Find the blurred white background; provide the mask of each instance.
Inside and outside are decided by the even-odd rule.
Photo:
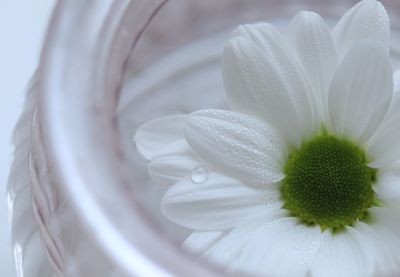
[[[12,257],[12,253],[10,243],[10,236],[5,194],[9,168],[12,160],[12,148],[10,144],[11,134],[14,125],[22,108],[24,93],[27,83],[37,64],[40,50],[47,23],[53,6],[56,0],[37,0],[33,1],[19,0],[0,0],[0,92],[1,96],[0,107],[0,197],[0,276],[9,277],[15,276],[15,272]]]

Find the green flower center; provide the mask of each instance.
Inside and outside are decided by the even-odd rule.
[[[376,178],[376,170],[368,167],[366,153],[351,141],[323,132],[303,143],[300,148],[291,153],[285,165],[284,171],[286,176],[281,187],[281,195],[284,202],[284,208],[308,224],[318,224],[322,230],[329,229],[339,229],[351,224],[355,221],[365,219],[368,214],[368,209],[376,203],[376,196],[372,187]]]

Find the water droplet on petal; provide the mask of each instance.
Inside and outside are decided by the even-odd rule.
[[[207,168],[200,166],[198,167],[197,167],[192,170],[191,177],[192,182],[196,184],[201,184],[206,182],[207,181],[209,176],[209,172]]]
[[[317,244],[316,240],[315,242],[314,240],[312,243],[312,246],[316,246]]]

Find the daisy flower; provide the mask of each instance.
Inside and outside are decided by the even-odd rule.
[[[282,34],[268,22],[237,27],[225,47],[222,56],[222,73],[230,110],[201,110],[188,115],[174,115],[147,122],[138,129],[134,138],[139,151],[148,161],[148,172],[153,180],[168,187],[161,203],[161,210],[168,219],[193,231],[184,242],[184,247],[197,251],[206,259],[225,265],[228,269],[269,276],[391,276],[400,274],[400,142],[400,100],[393,78],[389,57],[390,28],[387,14],[381,3],[374,0],[363,0],[349,10],[331,30],[317,13],[300,11],[290,22],[286,33]]]

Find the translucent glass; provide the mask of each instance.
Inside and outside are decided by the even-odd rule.
[[[9,196],[11,208],[14,212],[13,226],[15,255],[20,276],[50,276],[54,274],[69,276],[159,276],[167,274],[175,276],[189,276],[195,272],[200,276],[221,276],[225,269],[204,262],[197,258],[196,253],[187,253],[179,246],[189,231],[170,222],[161,215],[159,200],[164,191],[155,188],[148,176],[144,159],[138,153],[132,139],[136,129],[145,121],[169,114],[188,113],[201,108],[226,107],[220,71],[220,56],[224,43],[233,29],[240,24],[267,20],[282,29],[294,14],[301,10],[312,10],[318,12],[331,24],[356,1],[223,0],[219,1],[173,0],[108,0],[64,1],[58,2],[50,24],[38,71],[33,81],[24,115],[20,122],[20,133],[16,133],[17,140],[25,141],[27,155],[21,154],[21,160],[27,160],[24,166],[26,180],[11,179]],[[392,1],[385,4],[392,21],[393,45],[398,45],[400,30],[400,3]],[[399,48],[392,48],[394,68],[399,66]],[[28,220],[32,229],[21,231]],[[27,199],[33,199],[32,204],[26,208]]]

